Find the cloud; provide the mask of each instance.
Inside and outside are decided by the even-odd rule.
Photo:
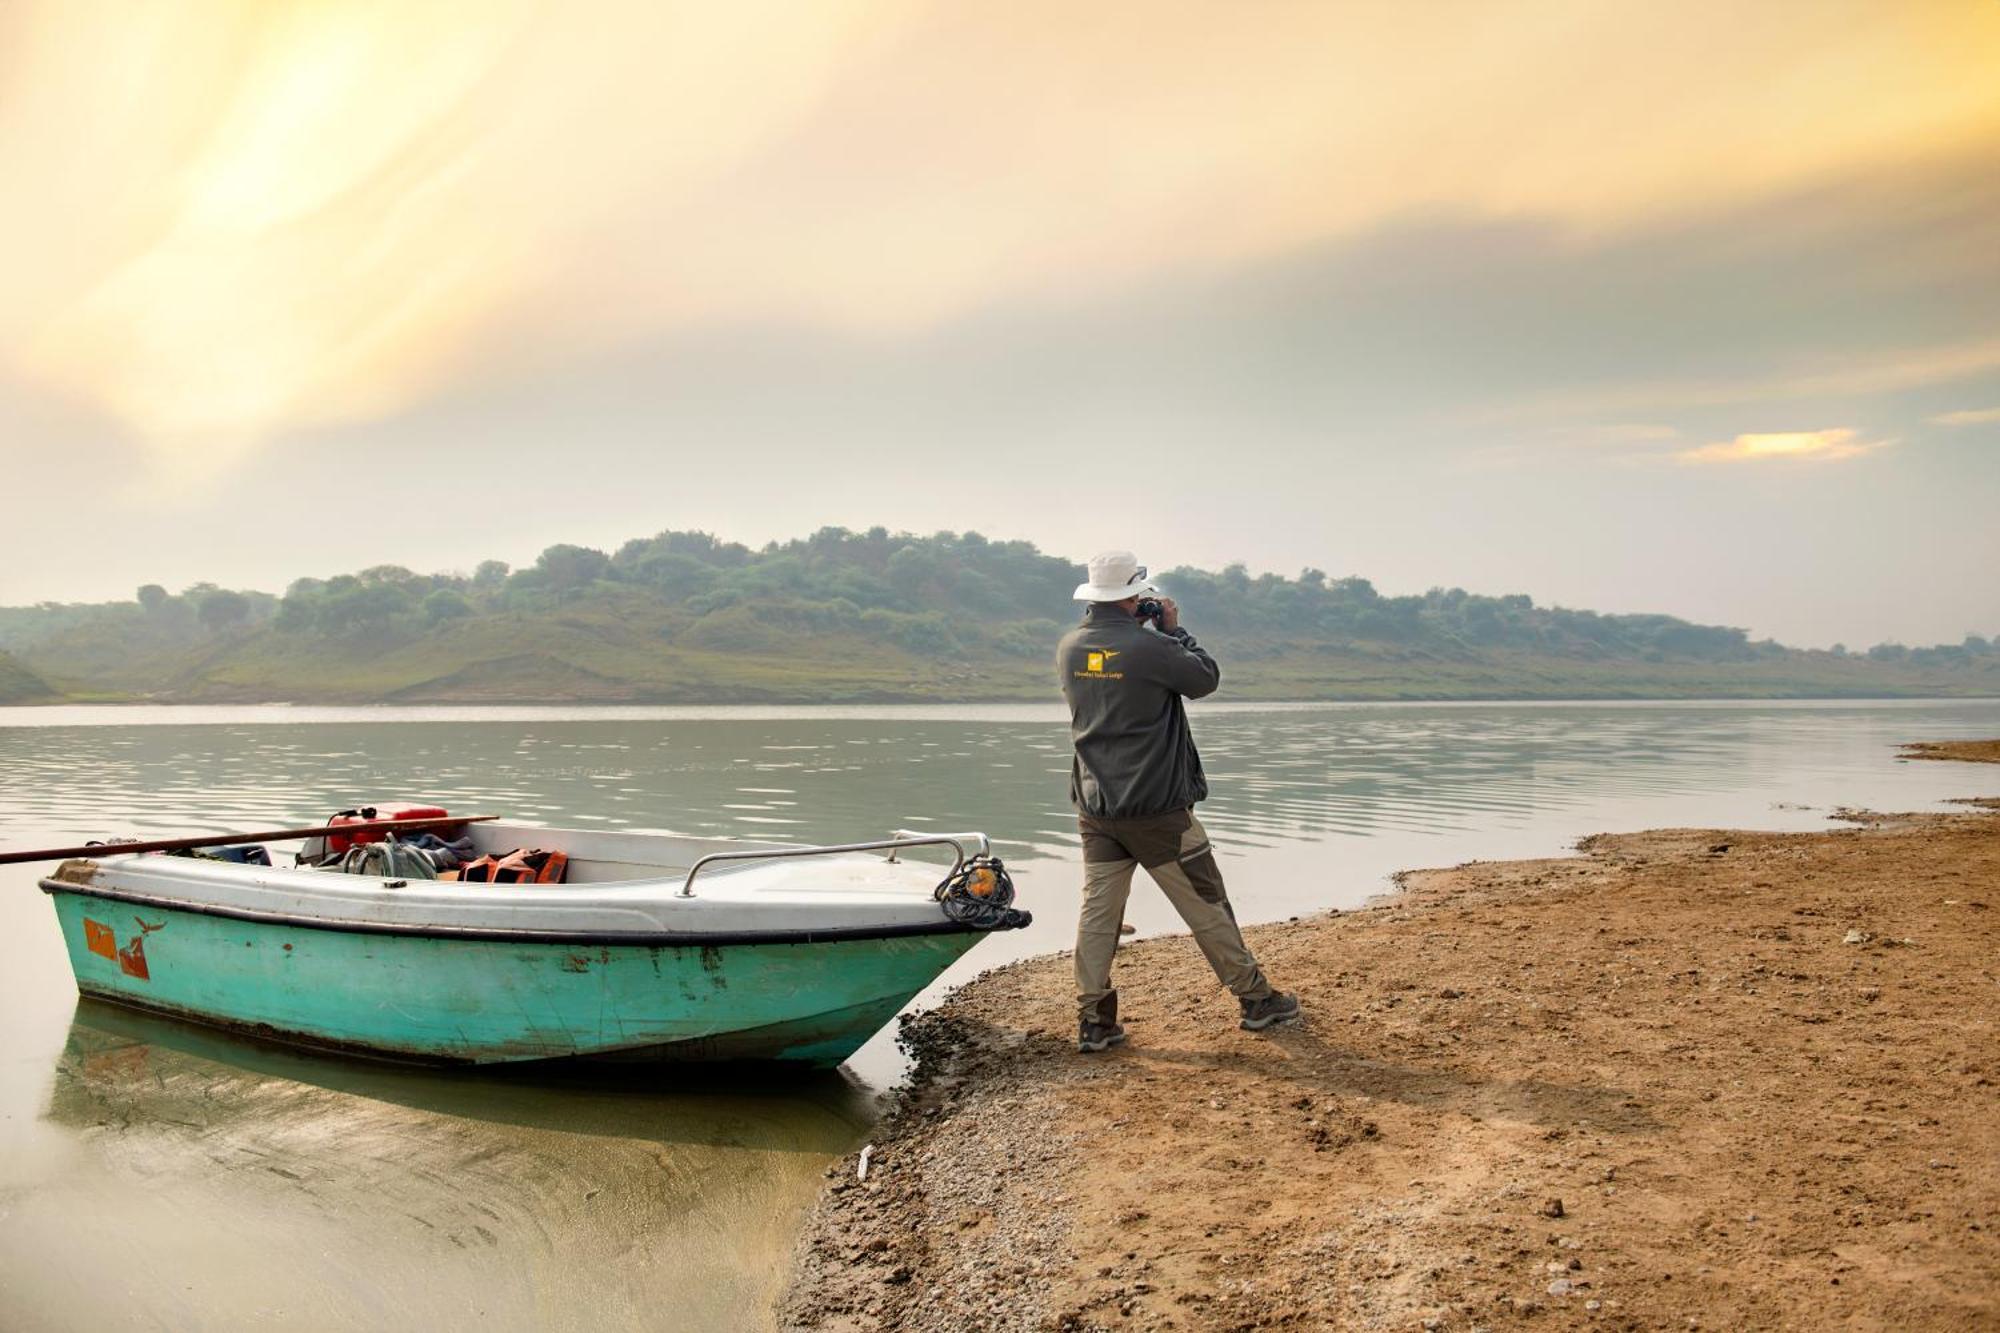
[[[1892,440],[1860,441],[1856,429],[1834,428],[1813,431],[1739,434],[1732,440],[1713,443],[1678,452],[1675,457],[1683,462],[1700,464],[1754,462],[1777,460],[1834,461],[1857,457],[1891,446]]]
[[[2000,41],[2000,8],[1880,6],[1853,13],[1805,1],[1753,25],[1727,0],[1652,9],[1550,0],[1467,6],[1285,6],[1262,9],[1108,0],[1081,22],[1066,4],[922,7],[906,0],[672,5],[643,0],[574,9],[524,0],[172,10],[52,0],[12,7],[0,51],[0,292],[0,357],[56,391],[105,409],[173,455],[253,443],[304,425],[388,416],[458,385],[494,383],[675,332],[783,325],[872,337],[917,334],[1030,295],[1085,303],[1177,272],[1221,274],[1419,215],[1533,219],[1591,238],[1743,204],[1856,170],[1995,141],[2000,113],[1983,76]]]
[[[2000,423],[2000,407],[1952,411],[1931,416],[1927,420],[1932,424],[1952,427],[1996,423]]]
[[[1495,418],[1701,409],[1765,402],[1872,397],[1982,376],[2000,369],[2000,340],[1982,337],[1963,342],[1903,348],[1873,348],[1824,358],[1824,364],[1810,369],[1754,372],[1715,378],[1656,379],[1528,397],[1493,414]]]

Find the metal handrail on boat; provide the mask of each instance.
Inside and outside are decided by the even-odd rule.
[[[889,839],[849,844],[793,847],[763,850],[725,851],[706,854],[693,862],[676,897],[687,898],[693,897],[693,884],[700,871],[710,863],[720,861],[791,858],[881,850],[889,850],[888,860],[895,861],[897,851],[913,847],[947,845],[955,849],[954,874],[967,860],[966,843],[974,843],[977,848],[976,855],[989,855],[991,848],[990,840],[982,833],[925,834],[897,829]]]

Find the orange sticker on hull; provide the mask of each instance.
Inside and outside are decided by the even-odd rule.
[[[116,959],[118,954],[115,933],[111,927],[92,919],[84,918],[83,925],[88,951],[108,959]]]
[[[127,948],[118,951],[118,959],[121,970],[124,974],[143,980],[150,980],[148,967],[144,951],[144,933],[134,936]]]

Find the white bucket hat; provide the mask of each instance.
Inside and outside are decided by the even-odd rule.
[[[1158,591],[1147,579],[1147,570],[1130,551],[1117,550],[1104,552],[1092,557],[1087,564],[1088,581],[1078,586],[1073,596],[1074,600],[1092,602],[1114,602]]]

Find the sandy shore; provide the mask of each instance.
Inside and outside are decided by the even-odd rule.
[[[2000,804],[1987,799],[1958,815],[1852,816],[1849,828],[1805,835],[1680,829],[1593,837],[1571,858],[1414,872],[1383,906],[1248,932],[1271,974],[1306,1000],[1304,1026],[1248,1035],[1184,937],[1128,945],[1118,967],[1131,1044],[1104,1057],[1075,1054],[1067,958],[1036,959],[983,976],[908,1028],[919,1075],[873,1145],[864,1182],[854,1157],[835,1170],[804,1238],[781,1324],[817,1330],[1397,1328],[1882,1328],[2000,1328]]]

